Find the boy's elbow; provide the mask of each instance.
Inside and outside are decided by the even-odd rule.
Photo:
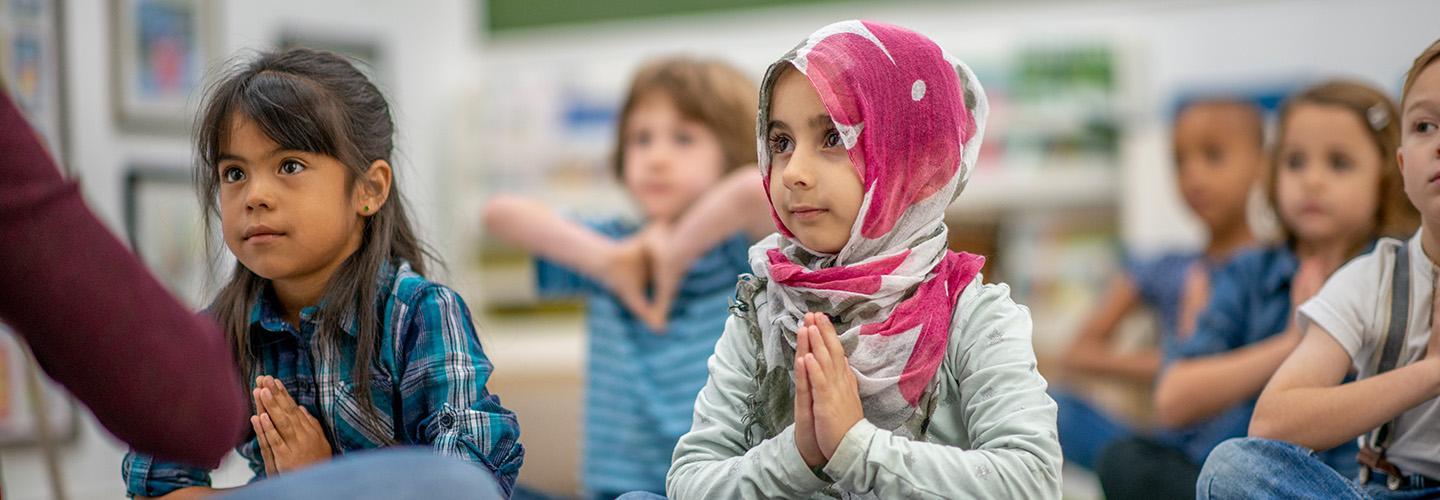
[[[517,196],[501,194],[495,196],[485,203],[482,213],[482,222],[487,229],[494,229],[501,226],[505,221],[510,220],[522,201]]]

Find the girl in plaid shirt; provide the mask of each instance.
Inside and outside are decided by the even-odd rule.
[[[372,83],[345,59],[330,53],[298,49],[262,55],[232,72],[212,89],[197,129],[198,185],[206,213],[217,216],[225,244],[239,261],[209,310],[224,330],[253,401],[252,431],[238,448],[259,479],[289,473],[348,452],[397,445],[424,445],[439,454],[465,459],[489,471],[508,495],[523,459],[516,419],[485,386],[493,368],[481,347],[467,307],[456,292],[424,278],[427,253],[413,231],[390,164],[394,132],[388,104]],[[121,467],[130,496],[189,496],[206,493],[211,484],[207,470],[130,453]]]

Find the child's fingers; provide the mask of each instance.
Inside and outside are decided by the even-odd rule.
[[[292,412],[284,409],[272,388],[266,388],[261,390],[261,397],[263,401],[271,411],[267,411],[263,417],[270,419],[274,424],[277,430],[281,432],[287,437],[295,435],[295,423]]]
[[[812,401],[820,401],[829,395],[828,379],[824,369],[821,368],[816,356],[813,352],[812,354],[807,355],[805,363],[812,393],[811,395]]]
[[[275,400],[281,407],[282,411],[294,411],[295,406],[300,406],[295,403],[295,398],[289,394],[289,389],[285,389],[285,383],[279,382],[279,379],[271,378],[271,389],[275,391]]]
[[[812,397],[811,394],[811,386],[808,374],[808,369],[806,360],[809,356],[798,359],[795,371],[796,396],[797,402],[808,413]]]
[[[252,389],[252,398],[254,405],[254,411],[255,415],[258,415],[266,413],[266,408],[261,400],[260,393],[261,389],[258,388]]]
[[[842,370],[848,368],[848,363],[845,356],[843,347],[839,340],[837,332],[827,316],[823,315],[818,315],[817,321],[819,328],[822,332],[821,336],[825,341],[828,349],[831,355],[832,365],[831,364],[832,371],[837,370]]]
[[[249,420],[255,433],[263,455],[268,453],[268,443],[264,435],[264,431],[261,422],[260,417],[252,415]]]
[[[795,358],[797,361],[801,359],[807,354],[810,353],[809,342],[809,337],[807,332],[808,328],[803,326],[797,330],[796,339],[796,354]],[[798,361],[796,365],[799,366]]]
[[[250,421],[253,429],[256,434],[260,449],[263,464],[268,475],[272,475],[276,472],[275,465],[275,459],[267,439],[259,416],[251,416]]]
[[[835,377],[845,365],[843,351],[839,348],[837,343],[832,343],[829,335],[826,335],[818,325],[819,320],[817,318],[817,325],[811,328],[812,333],[811,342],[824,347],[824,357],[819,360],[822,367],[831,381],[838,380]]]
[[[814,326],[806,327],[809,342],[810,354],[820,363],[817,367],[824,371],[830,371],[831,355],[828,347],[820,336],[818,328]]]
[[[255,403],[255,408],[256,414],[264,413],[265,410],[263,404],[260,399],[259,390],[269,386],[265,376],[261,376],[255,378],[255,385],[252,391],[252,397]]]
[[[813,402],[805,358],[801,358],[798,363],[795,371],[796,377],[795,416],[795,421],[801,425],[810,425],[813,419],[812,414],[812,408]]]
[[[833,324],[830,320],[828,315],[825,314],[815,313],[815,325],[820,328],[821,332],[828,335],[837,335]]]
[[[270,414],[266,414],[259,417],[264,435],[273,456],[283,455],[288,452],[288,446],[285,439],[278,430]]]
[[[280,380],[276,379],[274,382],[274,386],[278,389],[279,394],[293,402],[294,400],[293,396],[288,392],[288,390]]]

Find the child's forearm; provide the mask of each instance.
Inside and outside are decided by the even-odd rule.
[[[599,276],[603,269],[606,255],[616,247],[611,240],[581,225],[562,217],[541,202],[517,196],[498,195],[486,204],[484,212],[484,223],[490,233],[510,243],[521,247],[543,258],[575,270],[593,278]]]
[[[1250,436],[1288,441],[1315,450],[1325,450],[1341,444],[1376,428],[1405,411],[1440,395],[1440,359],[1428,358],[1376,376],[1341,385],[1328,387],[1300,387],[1273,391],[1267,390],[1258,403],[1250,427]]]
[[[1079,345],[1069,351],[1065,359],[1066,368],[1077,373],[1121,378],[1139,383],[1148,383],[1153,381],[1162,363],[1162,357],[1158,349],[1150,348],[1135,352],[1120,353],[1087,345]]]
[[[76,182],[64,178],[14,103],[0,90],[0,228],[0,282],[10,288],[0,304],[0,319],[26,342],[44,371],[88,407],[107,430],[139,451],[187,463],[209,466],[218,464],[246,431],[248,408],[222,329],[209,318],[200,316],[176,299],[87,207]],[[169,418],[154,418],[155,408],[164,408]]]
[[[717,245],[738,232],[745,232],[752,241],[775,231],[760,174],[753,168],[743,167],[738,171],[729,175],[716,187],[697,200],[676,222],[670,237],[670,244],[677,267],[684,269]]]
[[[1186,426],[1214,416],[1258,394],[1279,366],[1294,348],[1299,336],[1283,333],[1255,344],[1220,354],[1177,362],[1162,374],[1155,393],[1156,416],[1161,425],[1172,427]]]
[[[1115,351],[1112,341],[1113,334],[1122,320],[1139,301],[1139,296],[1133,281],[1128,276],[1122,275],[1112,281],[1104,298],[1077,335],[1075,341],[1060,360],[1067,370],[1084,374],[1124,377],[1147,383],[1152,382],[1160,367],[1161,357],[1158,350],[1150,349],[1135,353],[1119,353]]]

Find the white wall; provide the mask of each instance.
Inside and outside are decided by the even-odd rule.
[[[1394,89],[1413,55],[1440,35],[1440,1],[1408,0],[1367,2],[1278,0],[1263,2],[1035,2],[1013,7],[1000,2],[952,6],[941,3],[785,7],[754,12],[546,30],[494,40],[475,40],[476,3],[468,0],[383,1],[377,0],[229,0],[218,3],[222,52],[273,44],[285,25],[331,33],[364,33],[382,42],[394,86],[389,90],[400,133],[400,172],[426,237],[446,253],[462,247],[449,236],[455,225],[473,223],[472,217],[455,211],[466,188],[449,182],[466,163],[450,156],[456,95],[479,80],[481,57],[501,63],[526,58],[555,61],[603,57],[591,65],[613,68],[610,78],[621,83],[640,58],[662,52],[687,51],[725,56],[755,73],[817,27],[839,19],[861,17],[905,25],[931,35],[963,58],[968,51],[987,52],[1009,41],[1069,33],[1112,37],[1133,45],[1143,82],[1133,102],[1139,114],[1133,160],[1126,168],[1122,217],[1126,239],[1142,248],[1198,242],[1199,230],[1174,196],[1166,144],[1168,133],[1159,113],[1174,91],[1201,83],[1223,85],[1290,78],[1299,75],[1350,74]],[[189,160],[189,143],[182,137],[154,137],[121,133],[111,119],[110,1],[75,0],[66,5],[69,159],[93,208],[120,232],[122,167],[133,161],[158,160],[183,164]],[[122,493],[117,466],[123,449],[87,419],[78,442],[64,450],[63,466],[71,498],[118,498]],[[38,452],[23,449],[0,451],[6,498],[50,498]],[[244,474],[232,468],[223,476],[232,483]],[[157,408],[156,418],[166,418],[165,409]]]
[[[393,86],[387,90],[399,130],[397,172],[425,236],[442,248],[449,243],[437,229],[447,226],[446,170],[441,155],[448,102],[476,60],[476,3],[468,0],[432,0],[396,2],[376,0],[231,0],[214,2],[220,59],[242,48],[262,48],[276,44],[282,28],[291,27],[313,33],[371,37],[382,47]],[[111,2],[104,0],[75,0],[67,2],[65,19],[70,163],[90,204],[117,233],[122,233],[124,168],[135,161],[151,161],[188,166],[191,146],[186,138],[137,135],[119,130],[112,119],[111,78]],[[63,451],[62,465],[69,498],[120,498],[124,496],[118,468],[123,449],[87,416],[78,440]],[[34,449],[0,450],[5,498],[23,499],[52,497],[40,454]],[[217,482],[233,485],[248,478],[248,474],[231,464]],[[155,408],[155,419],[168,418],[165,408]]]
[[[929,35],[959,57],[985,55],[1017,42],[1082,37],[1115,40],[1133,73],[1131,106],[1135,116],[1122,189],[1122,228],[1126,242],[1140,250],[1199,244],[1203,237],[1201,226],[1187,213],[1174,190],[1168,148],[1168,125],[1163,114],[1177,92],[1203,87],[1285,83],[1300,78],[1341,75],[1357,77],[1398,93],[1398,83],[1415,55],[1440,35],[1440,2],[1417,0],[1354,2],[1341,0],[1201,1],[1148,2],[1117,0],[1105,2],[1027,2],[1014,7],[1003,2],[976,2],[953,5],[941,2],[881,3],[812,7],[784,7],[741,13],[608,23],[584,28],[557,28],[501,38],[487,45],[486,64],[497,68],[524,60],[555,64],[591,60],[585,73],[623,84],[631,69],[645,57],[677,51],[721,55],[756,74],[816,28],[841,19],[860,18],[900,24]],[[967,190],[984,190],[983,184],[972,184]]]

